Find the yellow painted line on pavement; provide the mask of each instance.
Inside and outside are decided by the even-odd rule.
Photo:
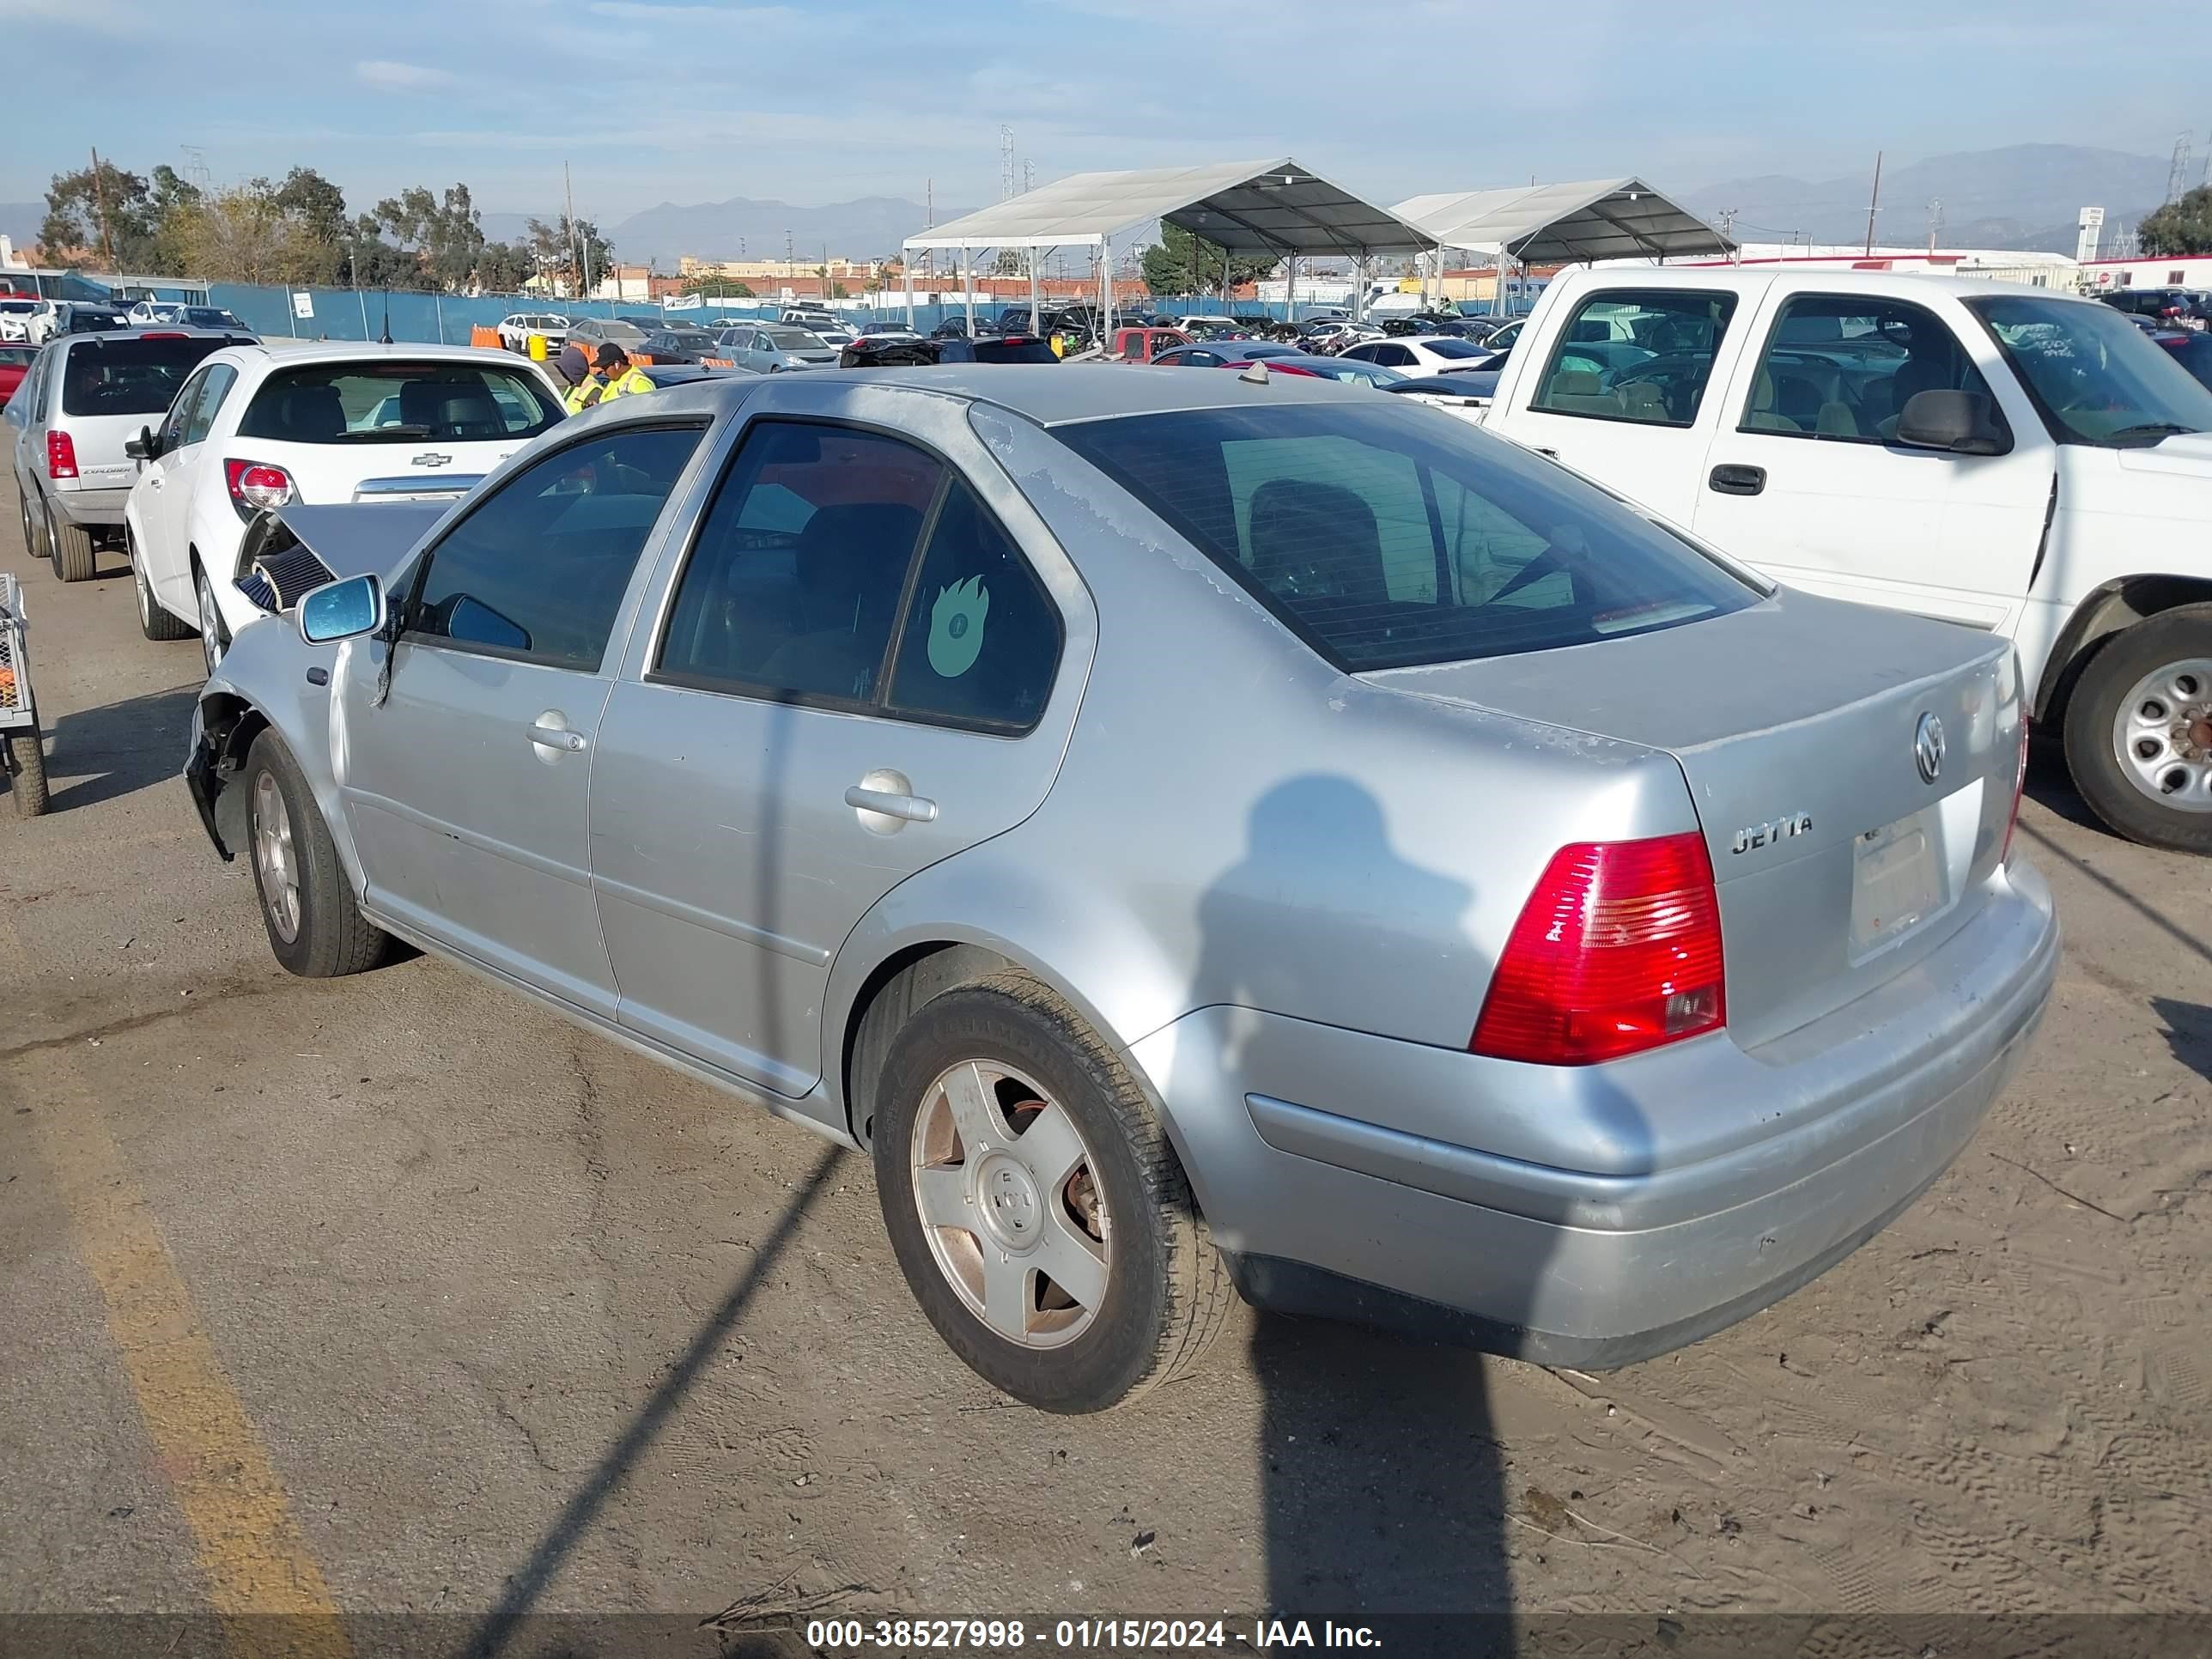
[[[66,1048],[18,1054],[5,1082],[31,1108],[40,1146],[68,1214],[77,1253],[100,1289],[110,1336],[119,1353],[159,1463],[193,1534],[210,1607],[223,1621],[228,1648],[246,1659],[278,1654],[345,1659],[351,1652],[327,1583],[302,1534],[283,1486],[208,1335],[148,1200],[106,1125],[96,1095]],[[29,988],[28,956],[5,917],[0,917],[0,979]]]

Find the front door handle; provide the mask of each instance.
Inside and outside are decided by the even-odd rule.
[[[935,801],[910,793],[854,785],[844,792],[845,803],[859,811],[874,813],[909,823],[933,823],[939,812]]]
[[[568,728],[564,726],[550,724],[544,716],[529,727],[530,738],[534,744],[568,753],[581,752],[587,745],[587,740],[583,733]]]
[[[1765,469],[1758,466],[1741,465],[1722,465],[1713,467],[1709,477],[1709,486],[1714,492],[1735,495],[1751,496],[1762,493],[1766,479]]]

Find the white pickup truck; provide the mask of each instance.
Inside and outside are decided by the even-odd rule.
[[[1985,629],[2014,640],[2038,721],[2062,732],[2070,770],[2087,802],[2118,832],[2161,847],[2212,853],[2212,395],[2115,308],[2029,288],[1913,275],[1707,268],[1592,267],[1552,282],[1502,372],[1486,422],[1797,587]]]

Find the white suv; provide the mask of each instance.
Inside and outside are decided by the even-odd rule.
[[[94,575],[99,546],[122,540],[125,501],[138,470],[125,446],[147,422],[158,419],[204,359],[227,344],[251,340],[250,335],[179,329],[64,334],[40,349],[3,417],[27,553],[49,561],[62,580],[75,582]]]
[[[527,355],[529,336],[535,334],[545,337],[548,356],[556,356],[567,339],[571,325],[568,317],[554,313],[513,313],[501,319],[497,328],[502,343],[509,351]]]
[[[128,497],[125,519],[142,629],[149,640],[199,635],[211,670],[239,627],[266,612],[236,585],[246,528],[260,509],[290,503],[447,501],[459,498],[500,462],[562,418],[562,406],[540,367],[501,351],[463,347],[270,342],[216,351],[180,390],[161,423],[131,441],[143,467]]]

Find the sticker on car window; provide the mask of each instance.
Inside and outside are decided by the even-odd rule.
[[[942,678],[955,678],[966,672],[976,661],[983,641],[985,620],[989,606],[989,595],[978,575],[941,589],[933,605],[927,654],[932,669]]]

